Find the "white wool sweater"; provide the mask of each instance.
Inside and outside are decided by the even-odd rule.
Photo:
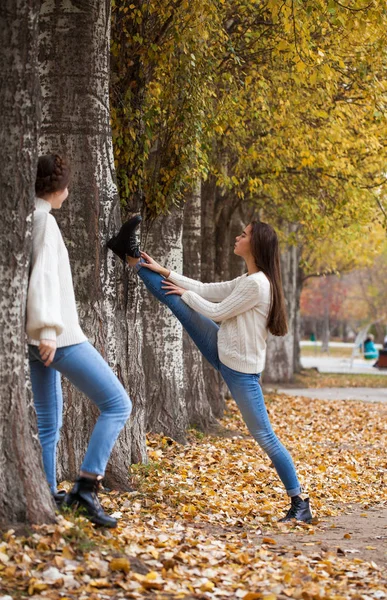
[[[83,342],[87,339],[79,325],[68,253],[55,218],[50,214],[51,204],[45,200],[37,198],[33,225],[31,267],[27,300],[27,322],[26,327],[29,344],[38,345],[42,339],[57,341],[57,347],[63,347]]]
[[[271,302],[271,286],[267,277],[261,272],[250,275],[246,274],[233,280],[220,283],[202,283],[188,278],[175,272],[171,271],[169,278],[175,284],[187,290],[182,296],[183,301],[193,309],[214,321],[221,323],[218,333],[218,351],[220,361],[226,366],[242,373],[257,374],[263,370],[266,356],[267,320]]]

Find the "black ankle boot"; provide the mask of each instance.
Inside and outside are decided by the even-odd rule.
[[[66,493],[66,491],[65,490],[61,490],[54,493],[53,492],[52,496],[56,505],[59,510],[63,504],[65,499]]]
[[[291,506],[287,513],[284,517],[279,520],[279,522],[287,522],[293,519],[305,522],[310,523],[312,519],[312,514],[310,508],[309,501],[309,497],[304,500],[299,496],[293,496],[291,499]]]
[[[70,507],[80,508],[84,508],[89,519],[95,524],[113,528],[117,526],[117,520],[106,514],[101,506],[97,495],[99,487],[99,480],[83,477],[78,477],[71,491],[66,495],[64,504]]]
[[[110,249],[124,261],[125,261],[125,256],[129,256],[135,258],[139,258],[140,254],[139,247],[136,235],[136,229],[142,220],[141,215],[136,215],[123,224],[118,234],[107,242],[107,247]]]

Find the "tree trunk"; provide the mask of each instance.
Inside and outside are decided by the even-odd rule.
[[[215,226],[215,210],[216,188],[216,182],[214,177],[210,176],[208,180],[202,184],[201,197],[201,237],[202,241],[201,260],[202,282],[214,282],[216,279],[215,275],[216,253]],[[205,360],[203,360],[203,377],[205,382],[207,395],[213,413],[216,418],[222,418],[224,413],[225,405],[224,397],[225,389],[224,385],[219,373]]]
[[[301,359],[301,348],[300,344],[301,340],[301,319],[300,302],[303,284],[303,274],[302,270],[299,266],[297,269],[296,284],[295,303],[294,326],[293,324],[294,335],[294,342],[293,365],[293,369],[294,373],[298,373],[302,370]]]
[[[295,246],[289,246],[281,253],[281,265],[282,279],[288,318],[288,327],[289,331],[286,336],[280,337],[269,334],[267,342],[267,353],[263,379],[265,383],[268,382],[288,382],[292,381],[294,373],[294,336],[297,306],[297,280],[299,260],[299,249]]]
[[[185,394],[185,400],[187,408],[189,424],[206,432],[216,423],[207,394],[207,388],[203,373],[203,364],[204,360],[201,353],[185,331],[183,331],[184,386]],[[196,280],[201,280],[201,185],[199,181],[196,187],[186,201],[184,208],[183,237],[183,273],[187,276]]]
[[[70,197],[58,218],[70,254],[80,321],[85,333],[117,373],[134,401],[133,430],[127,425],[115,447],[106,474],[107,485],[128,490],[128,469],[131,463],[131,449],[134,449],[134,461],[146,458],[144,434],[144,383],[140,360],[141,328],[135,327],[128,333],[127,315],[134,315],[136,305],[136,292],[123,273],[124,266],[105,247],[106,239],[118,230],[120,223],[120,206],[115,183],[109,111],[109,79],[110,5],[104,1],[94,4],[77,1],[58,3],[54,0],[47,0],[42,4],[40,34],[41,80],[44,101],[41,146],[43,152],[64,152],[70,159],[73,171]],[[76,476],[88,443],[89,437],[98,412],[77,390],[66,384],[63,434],[59,449],[59,478],[72,479]],[[130,302],[134,302],[134,307],[128,307],[128,292]]]
[[[32,215],[34,204],[34,187],[36,174],[38,129],[40,118],[40,97],[37,66],[39,1],[4,0],[0,9],[0,68],[2,84],[0,88],[0,154],[1,158],[0,181],[2,212],[0,227],[0,278],[1,282],[0,343],[0,528],[13,524],[54,522],[54,512],[50,494],[43,470],[40,447],[33,436],[27,399],[25,375],[25,313],[31,240]]]
[[[329,353],[330,328],[330,312],[329,299],[330,298],[326,297],[324,309],[324,314],[322,322],[322,335],[321,352],[325,352]]]
[[[147,430],[167,435],[180,442],[185,443],[188,418],[184,395],[183,376],[183,336],[182,327],[179,322],[166,306],[153,297],[142,285],[142,306],[144,329],[143,363],[145,376],[147,404]],[[149,221],[144,224],[144,229],[148,229],[145,235],[145,251],[158,261],[172,269],[181,272],[182,268],[182,235],[183,213],[182,209],[174,209],[170,215],[157,218],[151,225]]]

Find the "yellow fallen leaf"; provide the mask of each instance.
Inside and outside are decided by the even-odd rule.
[[[351,534],[347,533],[342,536],[346,539],[351,539]]]
[[[88,585],[99,589],[101,588],[110,587],[110,585],[109,581],[105,578],[101,578],[97,579],[91,580],[90,581]]]
[[[215,584],[211,581],[208,580],[200,586],[200,590],[203,592],[209,592],[214,590]]]
[[[113,558],[109,564],[111,571],[121,571],[125,573],[129,572],[131,567],[130,564],[129,560],[125,558]]]
[[[262,594],[260,593],[248,592],[244,597],[243,595],[243,600],[262,600]]]
[[[62,556],[65,558],[70,560],[74,558],[75,554],[75,553],[71,547],[72,546],[64,546],[62,550]]]
[[[277,544],[276,540],[272,539],[274,538],[264,537],[262,541],[262,543],[273,545]]]
[[[48,587],[48,585],[42,582],[38,581],[34,581],[29,585],[28,590],[28,594],[32,596],[33,594],[34,596],[35,592],[40,592],[46,590]]]

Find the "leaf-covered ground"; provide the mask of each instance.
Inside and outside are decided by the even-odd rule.
[[[226,416],[217,435],[207,436],[192,431],[190,444],[184,447],[165,437],[152,435],[148,439],[150,465],[133,468],[135,492],[123,494],[112,492],[104,494],[103,505],[121,516],[119,528],[113,531],[96,530],[85,520],[70,513],[59,516],[57,525],[34,528],[30,535],[18,536],[11,530],[4,535],[0,548],[0,590],[9,597],[102,599],[107,598],[198,599],[217,598],[283,600],[287,599],[376,600],[387,598],[387,575],[385,571],[387,520],[380,520],[380,535],[374,535],[380,560],[376,561],[365,551],[355,549],[356,527],[335,530],[344,543],[332,549],[328,532],[352,512],[362,519],[363,529],[368,517],[387,507],[386,405],[321,401],[272,395],[266,399],[275,430],[293,454],[300,476],[311,496],[315,519],[313,525],[277,524],[287,503],[274,470],[248,434],[233,402],[229,402]]]

